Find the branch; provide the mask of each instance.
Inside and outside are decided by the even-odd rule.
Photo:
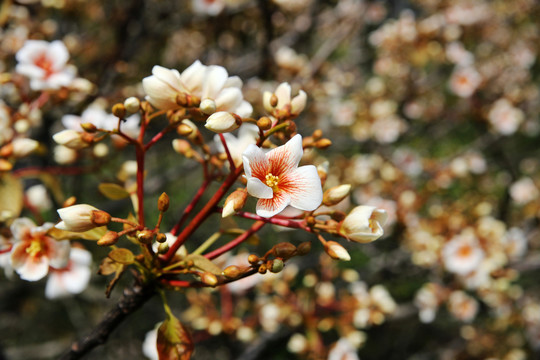
[[[89,335],[73,343],[69,351],[60,358],[62,360],[69,360],[78,359],[98,346],[104,344],[114,329],[129,315],[139,308],[155,294],[155,289],[150,284],[145,285],[135,285],[130,289],[126,289],[123,295],[114,308],[107,313],[103,319],[92,331]]]

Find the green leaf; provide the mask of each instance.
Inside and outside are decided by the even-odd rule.
[[[221,275],[222,273],[222,269],[205,257],[201,255],[195,254],[190,254],[184,258],[184,260],[189,261],[191,260],[193,262],[194,266],[198,268],[207,272],[209,272],[215,275]]]
[[[133,254],[130,250],[123,248],[119,248],[111,251],[108,255],[108,257],[114,261],[123,265],[128,265],[132,264],[135,260],[135,258]]]
[[[114,200],[118,200],[126,198],[130,195],[128,191],[123,187],[117,184],[113,183],[101,183],[98,187],[99,191],[106,197],[109,199]]]
[[[182,325],[178,319],[169,313],[168,317],[161,325],[158,329],[157,344],[158,355],[160,360],[189,360],[193,352],[194,346],[190,335],[186,328]]]
[[[0,222],[10,218],[18,217],[22,211],[23,205],[23,187],[20,180],[9,173],[5,173],[0,178]]]

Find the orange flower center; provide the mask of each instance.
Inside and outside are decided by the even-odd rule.
[[[463,257],[467,257],[471,255],[472,251],[472,247],[469,245],[464,245],[460,247],[457,253],[458,253],[458,256]]]
[[[52,70],[53,65],[51,61],[45,54],[41,54],[34,62],[35,65],[39,67],[45,71],[46,77],[50,76],[54,71]]]

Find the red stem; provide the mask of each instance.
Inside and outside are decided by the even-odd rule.
[[[217,249],[209,253],[204,255],[207,258],[211,260],[234,248],[239,245],[263,227],[267,223],[264,221],[256,221],[251,227],[251,228],[244,232],[244,233],[228,243]]]
[[[3,254],[8,253],[12,250],[13,246],[11,243],[6,249],[4,249],[0,250],[0,254]]]
[[[234,161],[232,158],[230,151],[228,147],[225,139],[223,135],[223,134],[220,133],[219,136],[226,153],[230,166],[233,172],[236,167]]]
[[[187,239],[202,223],[214,210],[216,206],[236,180],[243,170],[243,167],[239,167],[229,174],[223,183],[206,205],[197,214],[178,236],[176,240],[172,245],[169,250],[162,258],[163,261],[168,262],[174,255],[178,249]]]
[[[172,235],[177,235],[177,234],[184,222],[198,202],[211,182],[210,180],[204,180],[197,192],[188,206],[185,208],[181,217],[171,231]]]
[[[241,217],[261,221],[272,224],[291,228],[295,228],[304,230],[308,232],[313,232],[311,228],[305,225],[305,221],[301,221],[281,218],[274,217],[270,218],[265,218],[252,213],[246,212],[239,212],[234,215]]]
[[[151,147],[164,136],[167,132],[171,131],[174,127],[168,126],[166,128],[162,130],[153,137],[144,147],[145,151],[146,151]]]

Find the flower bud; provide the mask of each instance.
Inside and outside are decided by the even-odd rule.
[[[177,132],[178,134],[183,136],[187,136],[191,135],[194,131],[192,127],[185,123],[181,123],[177,128]]]
[[[216,104],[214,100],[210,99],[205,99],[201,101],[199,108],[204,114],[208,115],[212,115],[216,110]]]
[[[99,226],[104,226],[108,224],[111,220],[111,215],[104,211],[100,210],[95,210],[91,212],[91,220],[94,225]]]
[[[223,275],[229,279],[235,279],[241,275],[243,273],[242,272],[239,267],[234,265],[230,265],[223,270]]]
[[[102,246],[109,246],[113,245],[117,242],[119,238],[119,234],[117,232],[113,231],[109,231],[104,235],[97,241],[97,245]]]
[[[210,130],[217,133],[223,133],[232,131],[236,129],[240,126],[242,122],[240,118],[233,114],[224,111],[220,111],[213,114],[208,118],[206,122],[205,127]]]
[[[158,210],[161,212],[165,212],[168,210],[169,206],[169,197],[164,191],[160,196],[158,200]]]
[[[266,264],[261,264],[258,268],[258,272],[261,274],[265,274],[266,273],[268,269]]]
[[[266,117],[261,117],[257,122],[257,126],[262,130],[266,130],[270,129],[272,125],[272,121],[270,118],[265,116]]]
[[[295,253],[297,249],[293,244],[286,242],[281,242],[283,243],[279,243],[274,246],[273,251],[275,256],[283,259],[287,259],[293,256]]]
[[[216,286],[218,284],[218,280],[216,276],[214,274],[207,272],[205,272],[200,275],[200,276],[203,283],[212,287]]]
[[[327,254],[334,259],[339,260],[346,261],[350,261],[351,259],[350,255],[344,247],[338,243],[334,241],[328,241],[324,244],[324,248]]]
[[[62,221],[54,226],[59,229],[76,232],[84,232],[92,229],[97,226],[93,221],[93,213],[100,210],[90,205],[84,204],[77,204],[79,205],[74,205],[57,210],[58,213]]]
[[[345,184],[336,186],[326,190],[323,196],[323,204],[327,206],[332,206],[337,204],[343,200],[349,195],[351,188],[351,184]]]
[[[91,133],[93,133],[97,131],[97,127],[93,124],[89,122],[85,123],[81,123],[80,125],[82,129],[86,132]]]
[[[126,113],[126,109],[124,105],[125,104],[117,103],[112,108],[112,114],[121,119],[122,119],[125,117]]]
[[[166,234],[162,233],[158,233],[156,236],[156,241],[159,243],[163,243],[167,241],[167,237]]]
[[[305,255],[309,253],[311,249],[311,242],[307,241],[299,244],[297,248],[297,255],[301,256]]]
[[[173,149],[178,153],[183,155],[187,158],[191,158],[193,155],[193,150],[189,142],[185,140],[181,139],[174,139],[172,143]]]
[[[139,99],[135,97],[128,97],[124,102],[124,106],[128,113],[135,113],[139,111],[141,105]]]
[[[270,271],[273,273],[278,273],[282,271],[284,267],[284,263],[283,260],[279,259],[275,259],[271,262]]]
[[[138,240],[142,243],[145,244],[150,244],[152,241],[154,237],[154,232],[150,230],[141,230],[137,235]]]
[[[248,257],[248,262],[252,265],[253,265],[257,264],[260,260],[258,256],[254,254],[250,254]]]
[[[13,166],[13,164],[7,160],[3,159],[0,159],[0,171],[8,171],[12,170]]]
[[[71,149],[78,150],[83,148],[88,147],[89,144],[82,139],[82,134],[77,131],[69,129],[67,129],[57,133],[53,135],[53,140],[57,143]]]
[[[372,206],[357,206],[350,212],[341,224],[339,231],[341,235],[355,242],[366,243],[372,242],[382,236],[384,232],[382,227],[385,223],[387,218],[387,212]]]
[[[325,149],[331,146],[332,145],[332,141],[326,138],[323,138],[315,142],[314,146],[320,149]]]
[[[168,252],[169,248],[169,244],[165,242],[159,244],[157,252],[159,253],[157,254],[164,254]]]
[[[224,218],[232,215],[237,212],[243,208],[247,200],[247,191],[244,189],[239,189],[230,194],[225,201],[225,205],[222,212],[222,217]]]
[[[12,141],[12,155],[17,158],[25,157],[37,149],[40,144],[36,141],[31,139],[25,138],[17,138]]]
[[[275,107],[276,107],[278,103],[278,99],[276,95],[275,94],[268,91],[263,92],[263,105],[266,111],[270,113],[272,113]]]

